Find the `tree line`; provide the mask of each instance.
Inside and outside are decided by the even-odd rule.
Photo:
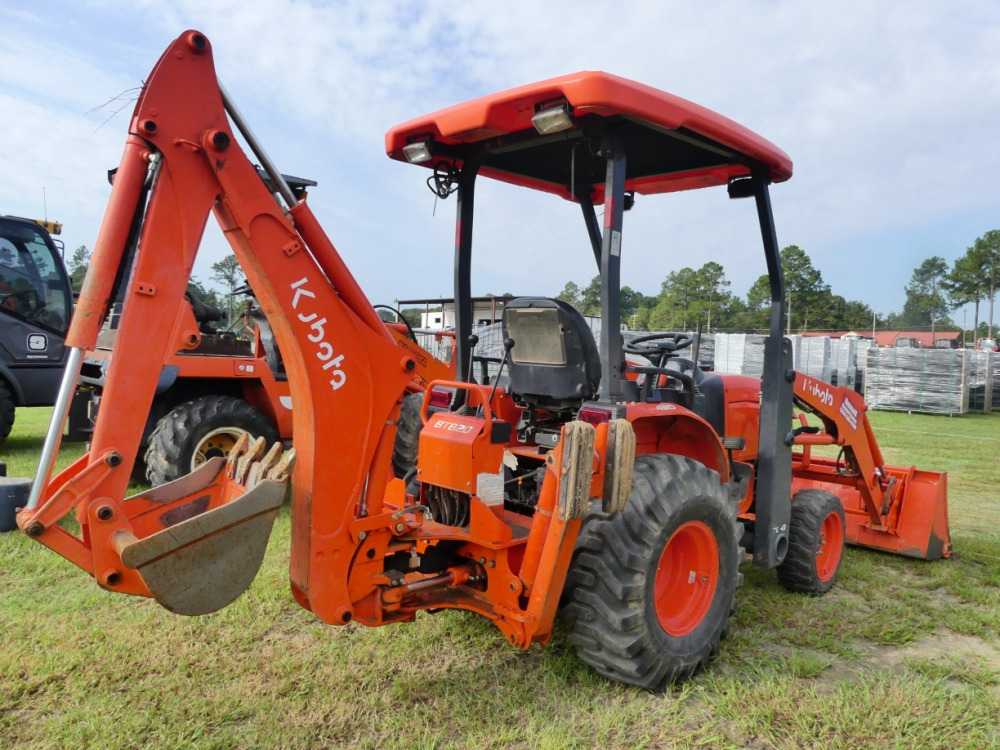
[[[745,297],[733,294],[722,266],[713,260],[696,269],[687,267],[672,272],[662,281],[658,295],[650,296],[622,287],[621,310],[622,322],[634,330],[690,330],[700,325],[706,330],[766,331],[769,325],[770,307],[770,287],[767,275],[762,275],[752,284]],[[874,312],[869,305],[834,294],[805,251],[794,244],[782,249],[780,253],[785,278],[787,306],[786,328],[794,332],[861,329],[871,328]],[[573,282],[568,282],[557,297],[577,306],[585,315],[599,315],[600,276],[582,290]]]
[[[879,328],[898,330],[960,330],[949,315],[965,305],[974,305],[973,335],[992,336],[995,332],[995,302],[1000,280],[1000,230],[990,230],[980,237],[950,266],[942,256],[930,256],[912,271],[902,311],[877,314],[870,305],[835,294],[802,248],[791,244],[780,251],[788,301],[785,328],[791,332],[867,330],[874,324]],[[672,272],[662,281],[658,294],[650,296],[624,285],[621,290],[621,319],[632,330],[692,330],[700,324],[706,331],[766,331],[769,325],[770,293],[768,277],[762,274],[751,286],[744,298],[732,293],[722,265],[710,261],[695,269],[688,266]],[[212,265],[211,281],[221,285],[221,291],[192,278],[188,289],[205,303],[221,308],[226,314],[226,327],[232,325],[243,309],[234,291],[243,284],[243,275],[235,256],[231,254]],[[586,315],[600,315],[600,276],[594,276],[585,288],[569,280],[557,297],[572,304]],[[74,291],[80,290],[91,257],[87,246],[79,246],[67,263]]]
[[[850,300],[834,292],[803,249],[793,244],[780,250],[786,289],[786,330],[795,333],[826,331],[868,330],[872,327],[897,330],[959,330],[948,314],[969,303],[975,306],[973,330],[984,336],[994,330],[994,302],[1000,277],[1000,230],[991,230],[981,237],[950,267],[939,255],[927,259],[914,269],[909,283],[904,288],[907,297],[902,311],[878,313],[863,301]],[[732,293],[722,265],[709,261],[698,268],[685,267],[666,276],[657,295],[646,295],[627,286],[621,288],[621,320],[632,330],[692,330],[700,324],[706,331],[766,331],[769,325],[770,291],[768,276],[762,275],[753,283],[744,298]],[[595,276],[584,289],[570,280],[557,296],[580,309],[586,315],[600,316],[600,276]],[[988,321],[980,325],[980,303],[988,305]]]
[[[927,259],[913,271],[910,283],[906,288],[907,298],[902,312],[898,317],[899,325],[935,329],[955,326],[948,314],[971,303],[974,309],[973,330],[977,336],[992,336],[996,331],[994,314],[996,296],[1000,279],[1000,230],[990,230],[980,237],[949,267],[944,258],[936,256]],[[981,307],[984,303],[987,308],[985,321],[980,322]]]

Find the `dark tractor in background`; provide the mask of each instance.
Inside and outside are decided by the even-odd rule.
[[[62,257],[62,243],[51,237],[62,229],[60,224],[0,215],[0,446],[6,440],[14,423],[16,407],[52,405],[56,398],[65,362],[64,343],[73,309],[71,282]]]

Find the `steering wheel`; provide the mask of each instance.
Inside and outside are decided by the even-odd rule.
[[[691,347],[696,338],[690,333],[666,332],[650,334],[636,338],[623,346],[623,352],[644,357],[651,362],[653,366],[636,366],[627,364],[627,371],[641,376],[642,400],[650,400],[653,388],[661,387],[672,381],[679,385],[687,400],[686,405],[691,408],[696,390],[695,381],[696,367],[693,361],[675,356],[678,352]],[[667,367],[670,362],[674,363],[674,367]]]
[[[623,343],[623,351],[627,353],[645,357],[657,366],[662,366],[664,360],[672,356],[677,352],[690,347],[694,341],[694,336],[688,333],[672,332],[650,334],[638,337],[627,343]]]

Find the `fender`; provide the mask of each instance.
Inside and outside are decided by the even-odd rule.
[[[719,473],[722,482],[728,482],[730,478],[729,460],[720,438],[715,431],[703,418],[681,405],[669,403],[630,403],[627,409],[627,418],[632,424],[636,434],[636,456],[655,453],[669,453],[686,456]]]

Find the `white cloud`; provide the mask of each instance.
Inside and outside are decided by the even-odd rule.
[[[100,119],[84,113],[142,79],[168,41],[186,28],[197,27],[212,39],[219,73],[276,161],[285,171],[320,180],[310,199],[328,231],[374,300],[450,293],[453,202],[438,204],[436,219],[429,219],[432,196],[422,188],[424,171],[389,162],[383,155],[383,132],[399,122],[468,98],[577,69],[604,69],[690,98],[747,125],[787,150],[797,167],[792,181],[773,189],[779,241],[804,247],[836,292],[898,310],[909,271],[931,252],[952,258],[997,221],[994,181],[1000,162],[996,124],[1000,117],[1000,7],[993,2],[913,2],[898,6],[866,2],[634,2],[624,5],[513,1],[501,7],[471,3],[254,0],[154,2],[142,0],[126,8],[115,2],[65,5],[65,34],[49,40],[40,18],[6,8],[0,40],[0,95],[5,112],[20,109],[18,123],[1,125],[2,211],[25,201],[38,179],[72,194],[77,225],[94,227],[80,242],[92,242],[105,193],[95,187],[120,153],[126,115],[93,133]],[[558,292],[567,280],[587,281],[595,271],[578,209],[537,194],[484,189],[477,229],[476,291]],[[718,259],[741,293],[763,269],[751,211],[714,193],[642,199],[628,220],[623,279],[634,288],[653,294],[666,273],[679,267]],[[213,239],[209,254],[223,252]],[[15,32],[28,42],[12,45]]]

